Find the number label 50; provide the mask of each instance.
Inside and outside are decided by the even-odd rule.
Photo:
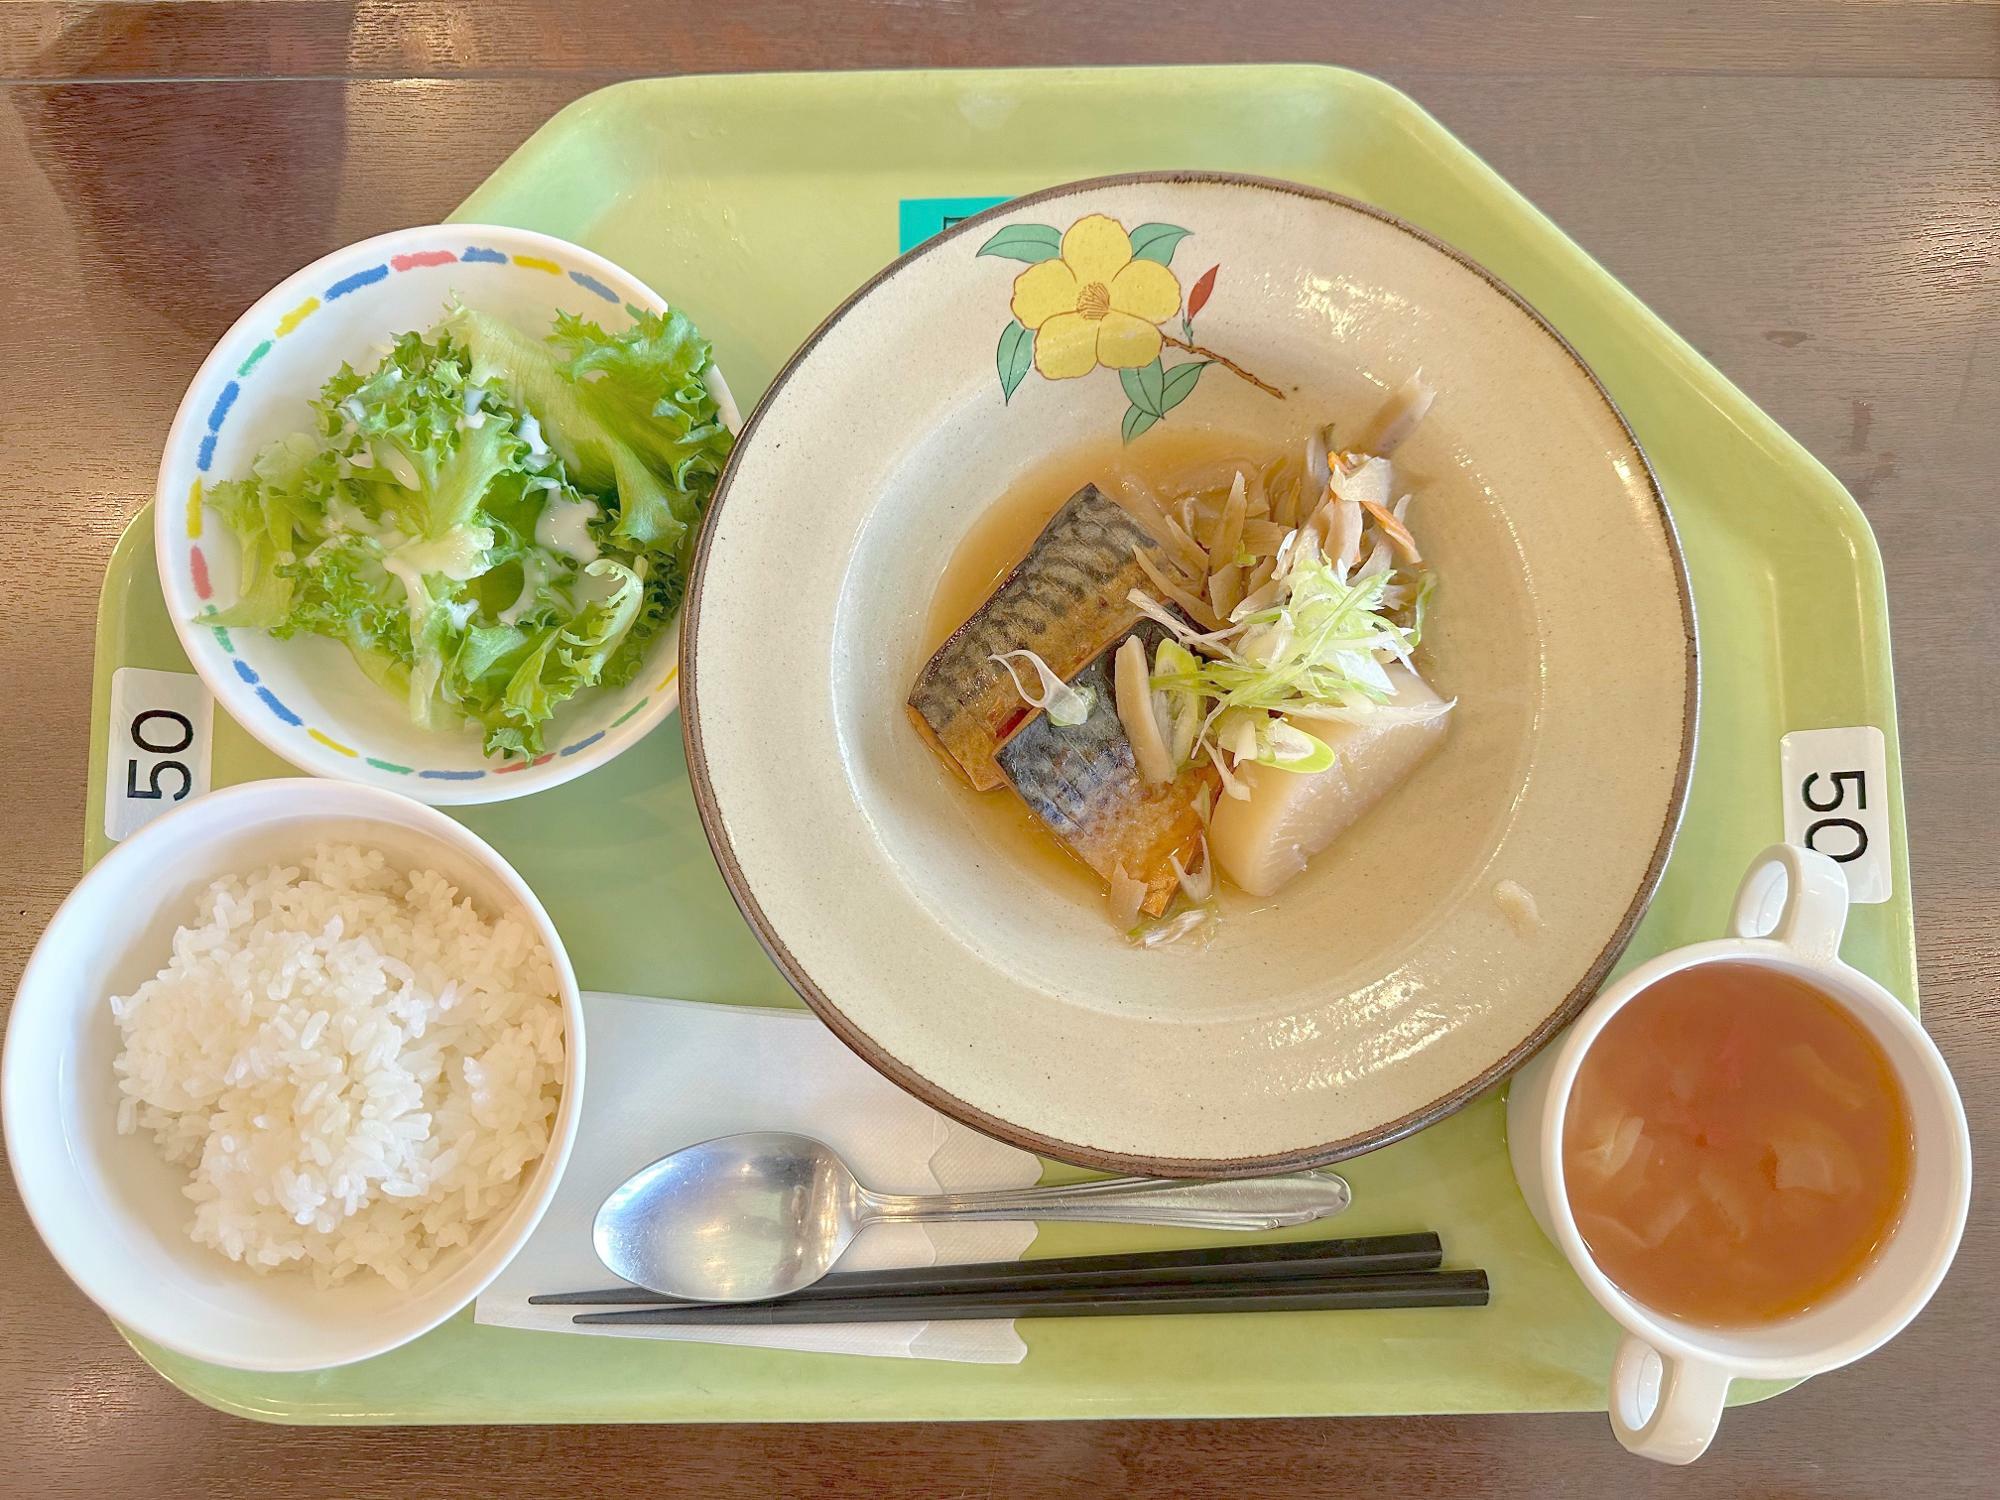
[[[198,678],[190,674],[126,667],[114,673],[109,716],[109,741],[106,748],[105,833],[111,840],[122,840],[160,814],[209,789],[212,700]]]
[[[1892,895],[1885,743],[1881,731],[1871,725],[1848,728],[1792,732],[1781,739],[1781,773],[1784,783],[1785,839],[1829,856],[1843,867],[1855,903],[1881,903]]]

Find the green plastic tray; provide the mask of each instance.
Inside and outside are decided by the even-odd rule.
[[[821,318],[915,233],[990,199],[1100,172],[1179,167],[1243,170],[1319,184],[1391,209],[1466,251],[1515,286],[1584,354],[1621,404],[1656,466],[1683,537],[1697,600],[1704,672],[1697,768],[1678,846],[1627,961],[1720,931],[1732,883],[1755,850],[1782,835],[1777,742],[1790,729],[1876,724],[1887,737],[1893,899],[1854,910],[1845,956],[1914,1004],[1915,973],[1883,574],[1867,523],[1833,476],[1411,100],[1372,79],[1338,69],[1278,67],[720,77],[634,82],[588,96],[552,119],[461,207],[459,217],[553,231],[616,259],[686,308],[712,338],[738,395],[753,399]],[[476,1328],[468,1313],[392,1355],[315,1376],[231,1373],[141,1346],[164,1376],[213,1406],[268,1419],[320,1423],[1001,1418],[1509,1411],[1600,1408],[1616,1331],[1533,1226],[1510,1178],[1497,1094],[1408,1140],[1347,1165],[1356,1198],[1342,1234],[1437,1228],[1453,1264],[1487,1267],[1495,1289],[1489,1309],[1029,1322],[1020,1366],[953,1366]],[[547,902],[586,986],[729,1003],[796,1004],[731,904],[699,832],[675,724],[602,770],[538,797],[458,814],[511,859]],[[110,674],[121,664],[184,670],[155,582],[149,517],[139,517],[116,550],[105,586],[98,645],[88,855],[103,853],[101,789]],[[215,785],[288,771],[217,714]],[[1035,1244],[1037,1255],[1167,1243],[1161,1232],[1051,1225]],[[618,870],[624,899],[658,915],[643,940],[616,928],[592,898],[605,869]],[[1779,1388],[1739,1384],[1738,1401]]]

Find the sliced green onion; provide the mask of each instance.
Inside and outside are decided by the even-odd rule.
[[[992,655],[989,659],[1000,663],[1007,671],[1022,699],[1032,707],[1043,710],[1050,721],[1060,726],[1071,727],[1083,723],[1089,716],[1094,703],[1094,692],[1087,688],[1079,689],[1064,683],[1040,656],[1031,650],[1018,649]],[[1042,688],[1042,697],[1036,698],[1022,681],[1011,661],[1012,657],[1025,657],[1038,673]]]

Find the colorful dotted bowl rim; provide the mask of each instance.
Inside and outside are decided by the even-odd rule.
[[[566,279],[615,307],[628,307],[614,283],[627,286],[631,308],[663,309],[668,303],[634,275],[578,245],[535,231],[492,225],[436,225],[393,231],[334,251],[294,273],[260,298],[221,338],[194,377],[172,424],[162,463],[156,500],[157,554],[170,615],[187,655],[212,692],[253,737],[289,761],[313,772],[405,791],[423,802],[450,804],[502,800],[563,783],[601,764],[641,737],[677,707],[679,621],[674,621],[661,641],[670,663],[656,686],[609,723],[535,758],[482,768],[422,767],[373,755],[293,710],[240,654],[227,629],[184,617],[173,606],[176,582],[184,582],[205,615],[216,613],[208,563],[201,546],[206,528],[204,493],[221,433],[249,380],[278,343],[332,304],[392,277],[468,264],[509,265]],[[718,368],[711,375],[726,424],[738,431],[742,420]],[[174,460],[197,430],[193,478],[181,493]],[[204,632],[226,658],[235,680],[220,674],[199,641]],[[224,382],[213,399],[196,400],[218,375]],[[553,766],[556,771],[511,782],[509,777]],[[233,710],[255,703],[265,712],[249,716]],[[612,737],[644,716],[635,730]]]

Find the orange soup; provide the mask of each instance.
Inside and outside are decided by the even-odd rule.
[[[1914,1158],[1909,1107],[1880,1044],[1844,1008],[1805,982],[1761,965],[1716,963],[1669,975],[1634,999],[1610,1021],[1586,1055],[1570,1098],[1563,1140],[1565,1180],[1577,1225],[1601,1269],[1632,1298],[1670,1316],[1711,1327],[1754,1326],[1802,1313],[1856,1277],[1892,1231],[1907,1197]]]

